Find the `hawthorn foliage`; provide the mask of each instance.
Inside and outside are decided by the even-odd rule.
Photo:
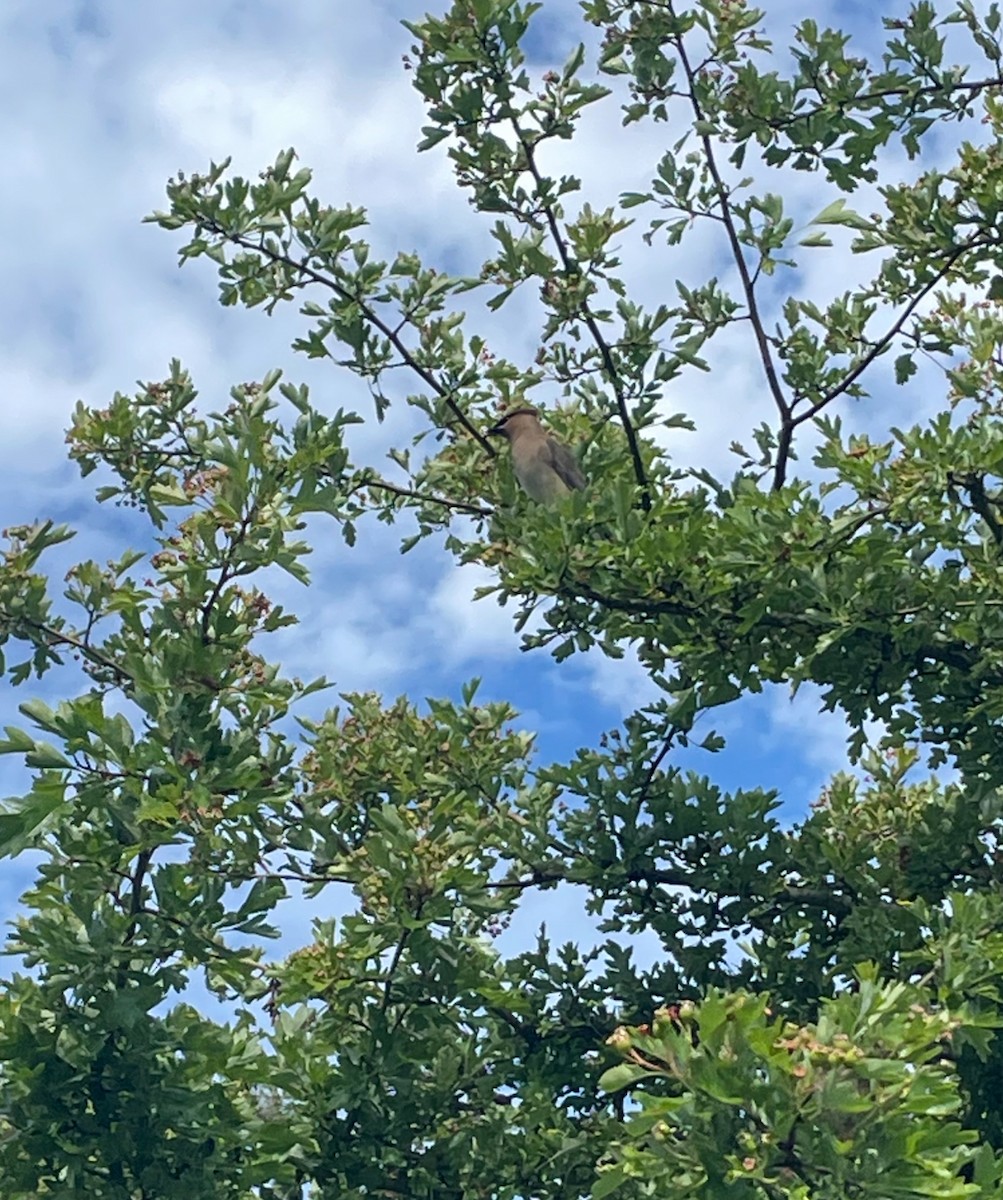
[[[109,499],[140,510],[155,548],[75,566],[60,597],[45,552],[72,532],[48,522],[9,528],[0,578],[0,644],[12,685],[63,670],[68,694],[54,709],[30,697],[0,746],[32,768],[31,788],[0,811],[0,849],[35,852],[39,864],[8,945],[24,962],[0,995],[0,1175],[8,1198],[408,1197],[471,1200],[606,1196],[778,1200],[1000,1196],[1003,934],[1000,859],[1003,770],[1003,110],[999,6],[963,1],[894,6],[868,39],[805,19],[778,45],[745,0],[585,0],[583,42],[561,66],[527,52],[537,2],[456,0],[446,13],[408,24],[414,44],[405,65],[429,112],[420,149],[448,155],[473,208],[490,223],[493,257],[453,276],[405,251],[386,263],[370,253],[364,211],[321,200],[288,149],[255,182],[219,164],[168,183],[168,207],[150,219],[185,238],[180,255],[217,271],[223,305],[299,306],[299,350],[363,379],[374,409],[325,415],[277,371],[207,411],[185,370],[72,416],[69,454]],[[661,696],[569,761],[541,765],[506,703],[395,700],[349,694],[319,720],[289,720],[322,682],[288,678],[267,656],[268,634],[296,620],[266,595],[266,574],[278,567],[306,584],[309,522],[321,516],[352,544],[381,520],[487,568],[529,650],[637,652]],[[697,718],[769,684],[813,684],[850,725],[849,753],[869,774],[839,774],[794,827],[780,824],[777,795],[755,785],[730,793],[673,761],[678,747],[722,744]],[[552,511],[526,501],[486,432],[501,408],[543,402],[552,428],[578,448],[593,486]],[[649,186],[600,211],[578,197],[580,180],[549,165],[599,105],[660,139]],[[549,944],[506,959],[490,937],[527,896],[572,882],[609,937],[597,951]],[[679,465],[668,450],[701,415],[673,412],[687,387],[740,413],[765,396],[771,410],[725,471]],[[350,887],[355,907],[281,962],[266,955],[277,903],[292,892],[315,896]],[[355,460],[345,431],[408,404],[421,420],[413,445],[386,447],[392,466]],[[536,352],[520,363],[490,353],[492,315],[517,294],[537,300]],[[654,306],[635,300],[619,248],[642,236],[666,283]],[[705,276],[669,282],[674,249],[699,236],[715,247]],[[196,977],[237,1006],[229,1023],[202,1014],[176,994]],[[805,293],[805,267],[843,273],[850,256],[862,282],[833,297]],[[714,395],[735,345],[753,357],[746,398]],[[640,930],[660,939],[659,963],[640,971],[628,946]],[[802,212],[806,176],[819,202]],[[947,764],[947,784],[921,769]]]

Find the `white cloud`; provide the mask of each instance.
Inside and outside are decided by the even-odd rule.
[[[431,594],[426,624],[429,636],[442,644],[447,663],[458,666],[486,657],[512,657],[518,641],[513,630],[513,612],[511,607],[502,607],[492,595],[476,601],[472,599],[475,590],[494,582],[494,574],[480,565],[470,564],[444,570]]]
[[[661,693],[639,661],[633,647],[626,647],[624,657],[620,659],[611,658],[596,647],[579,657],[580,669],[584,670],[589,691],[611,710],[621,716],[625,716],[646,704],[653,702]]]
[[[852,769],[847,757],[847,743],[852,731],[850,725],[840,713],[823,708],[822,689],[815,684],[803,684],[794,696],[784,687],[772,687],[767,694],[768,724],[761,736],[762,750],[768,755],[791,753],[792,748],[797,747],[792,761],[791,793],[808,794],[812,788],[819,788],[836,772]],[[864,725],[868,745],[877,746],[885,730],[882,723],[871,720]]]

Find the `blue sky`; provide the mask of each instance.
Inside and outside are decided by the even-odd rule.
[[[477,218],[453,183],[444,153],[415,154],[423,113],[400,62],[412,39],[399,23],[436,4],[322,1],[138,4],[131,0],[7,0],[0,16],[0,117],[6,181],[0,194],[5,286],[0,297],[3,404],[0,408],[0,526],[50,516],[78,528],[79,538],[52,556],[54,581],[80,557],[106,558],[149,537],[141,520],[92,501],[92,480],[82,481],[65,459],[64,434],[74,402],[102,405],[113,393],[165,375],[170,358],[180,357],[211,407],[231,388],[281,365],[290,379],[307,381],[320,408],[370,408],[364,389],[333,367],[293,356],[288,344],[303,328],[292,307],[273,316],[219,307],[208,262],[177,271],[175,239],[140,219],[163,204],[166,178],[232,154],[237,172],[254,175],[290,144],[315,174],[315,192],[330,202],[366,205],[377,255],[414,248],[431,266],[472,273],[489,250],[489,218]],[[509,611],[470,598],[483,576],[428,545],[401,559],[396,530],[371,524],[350,553],[336,531],[319,526],[311,589],[282,584],[282,600],[302,622],[272,650],[294,674],[326,673],[339,690],[457,696],[463,680],[481,675],[483,698],[508,698],[521,709],[524,727],[538,731],[541,761],[567,757],[655,693],[636,665],[591,655],[558,666],[543,654],[521,654]],[[805,688],[794,701],[777,689],[731,708],[713,723],[730,737],[726,753],[691,761],[727,787],[777,786],[793,816],[803,812],[830,773],[846,763],[840,718],[819,714],[818,696]],[[681,381],[666,408],[687,408],[700,425],[696,435],[677,434],[671,450],[680,461],[726,468],[726,445],[770,414],[745,330],[716,343],[713,376]],[[554,156],[585,177],[582,197],[601,208],[623,191],[643,190],[670,136],[663,127],[621,129],[616,106],[602,105],[590,116],[577,143]],[[701,236],[681,248],[644,247],[644,215],[622,246],[625,269],[636,299],[657,304],[676,275],[695,284],[715,273],[731,278],[719,246]],[[549,0],[529,47],[541,67],[561,63],[576,40],[595,37],[570,0]],[[804,262],[798,286],[823,299],[862,276],[861,263],[828,255]],[[535,347],[518,300],[485,325],[493,351],[528,362]],[[586,928],[574,902],[548,897],[528,901],[510,944],[524,943],[545,912],[567,937]],[[402,406],[382,428],[367,422],[355,440],[360,455],[378,464],[389,445],[403,443],[412,418]],[[51,676],[13,692],[0,683],[0,724],[17,720],[16,705],[31,695],[65,695],[69,677]],[[814,175],[788,179],[790,201],[808,218],[832,199]],[[27,863],[0,871],[0,920],[14,914]],[[812,8],[814,18],[877,23],[869,5],[823,3]],[[921,392],[890,394],[879,423],[918,417]],[[804,13],[802,5],[785,1],[766,5],[779,35]],[[0,760],[0,794],[14,794],[27,783],[16,763]],[[884,168],[892,176],[906,169],[901,153],[890,150]]]

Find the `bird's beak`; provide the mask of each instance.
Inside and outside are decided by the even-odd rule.
[[[492,436],[503,436],[504,430],[503,428],[504,424],[504,420],[498,422],[486,430],[487,435]]]

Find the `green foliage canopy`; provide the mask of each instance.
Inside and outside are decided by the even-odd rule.
[[[492,215],[493,256],[465,277],[446,274],[403,252],[387,263],[371,256],[363,211],[321,203],[288,150],[254,183],[220,165],[171,181],[159,225],[185,234],[182,259],[210,259],[226,305],[301,307],[300,351],[350,369],[370,387],[376,418],[409,403],[423,420],[412,446],[389,448],[393,471],[353,460],[345,439],[356,412],[326,416],[278,373],[235,389],[225,410],[204,413],[186,371],[73,415],[70,456],[104,480],[97,496],[141,509],[158,548],[74,567],[65,586],[75,621],[53,599],[44,552],[71,532],[48,523],[10,528],[0,578],[0,641],[14,685],[77,660],[88,683],[54,708],[29,700],[0,746],[33,769],[31,789],[0,812],[2,850],[43,852],[10,946],[28,964],[0,996],[0,1173],[8,1197],[242,1197],[733,1197],[749,1200],[999,1196],[1003,1174],[999,1084],[1003,906],[999,891],[1003,685],[1003,356],[1003,81],[997,5],[918,3],[886,23],[881,53],[860,54],[844,33],[801,21],[787,61],[775,57],[758,12],[740,0],[584,3],[602,45],[539,73],[523,49],[536,3],[460,0],[415,24],[408,68],[429,112],[422,149],[444,148],[476,211]],[[292,733],[289,716],[322,682],[287,678],[265,655],[267,635],[296,619],[269,600],[261,578],[276,566],[307,583],[308,517],[336,521],[350,546],[376,520],[406,525],[405,546],[436,535],[459,561],[485,565],[520,630],[547,603],[526,648],[639,654],[661,696],[569,762],[539,766],[507,703],[393,701],[358,694]],[[700,715],[771,683],[810,683],[848,720],[870,777],[837,776],[797,828],[780,825],[775,794],[754,787],[730,793],[672,763]],[[691,422],[666,410],[679,385],[715,370],[724,331],[748,337],[773,413],[727,476],[674,464],[663,433]],[[552,143],[572,140],[589,108],[608,104],[666,131],[650,188],[601,211],[575,201],[580,180],[547,167]],[[486,431],[501,407],[560,394],[549,423],[580,450],[593,487],[551,512],[523,499]],[[490,941],[527,893],[575,883],[610,937],[597,951],[548,944],[505,960]],[[731,262],[724,275],[678,282],[652,308],[633,301],[617,249],[641,221],[652,256],[709,227]],[[312,896],[348,885],[356,908],[281,963],[264,957],[276,903],[296,888]],[[530,365],[498,359],[461,305],[483,300],[489,315],[528,290],[539,296],[539,335]],[[871,271],[864,283],[829,300],[802,295],[799,265],[850,249]],[[881,181],[888,146],[913,160],[955,123],[970,138],[900,183]],[[880,421],[885,365],[931,417],[904,429]],[[239,1009],[227,1024],[170,999],[196,973]],[[805,222],[782,190],[809,171],[827,203]],[[657,935],[664,954],[651,971],[637,970],[625,942],[641,929]],[[952,783],[906,779],[919,760],[956,768]],[[878,721],[882,745],[867,749],[866,723]],[[863,401],[870,432],[849,428]],[[956,48],[979,67],[945,65]]]

